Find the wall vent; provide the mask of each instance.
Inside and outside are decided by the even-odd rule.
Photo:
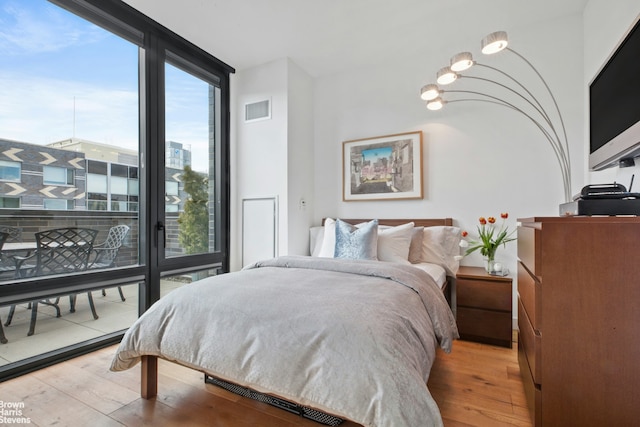
[[[270,100],[268,99],[266,100],[250,103],[245,104],[245,122],[249,122],[262,120],[266,120],[271,118],[271,109]]]

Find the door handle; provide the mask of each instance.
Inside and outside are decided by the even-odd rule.
[[[158,247],[159,246],[158,237],[159,232],[163,232],[162,233],[163,248],[166,248],[166,228],[163,222],[159,220],[156,226],[156,245],[154,246]]]

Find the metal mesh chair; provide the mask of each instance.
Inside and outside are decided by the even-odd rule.
[[[16,257],[16,267],[21,277],[40,276],[58,274],[65,274],[87,270],[90,255],[98,230],[71,227],[43,231],[35,233],[37,248],[34,254],[28,257]],[[31,321],[28,336],[33,335],[37,316],[37,308],[40,303],[52,306],[56,309],[56,317],[60,317],[59,298],[36,301],[31,302]],[[98,318],[93,301],[91,291],[87,292],[90,306],[94,319]],[[15,305],[12,305],[5,326],[10,325],[15,311]],[[75,311],[75,294],[70,296],[71,311]],[[36,264],[31,264],[34,260]]]
[[[9,234],[6,241],[9,242],[22,242],[22,228],[18,227],[14,227],[10,226],[0,225],[0,232]]]
[[[0,252],[0,275],[4,276],[9,274],[12,278],[16,273],[16,266],[15,261],[12,257],[7,255]],[[8,244],[8,242],[22,242],[22,228],[14,227],[10,226],[0,225],[0,233],[4,233],[8,235],[5,240]]]
[[[0,258],[2,258],[2,248],[9,237],[10,236],[8,233],[4,232],[0,232]],[[1,322],[0,323],[0,343],[4,344],[8,342],[4,333],[4,331]]]
[[[126,225],[118,225],[110,228],[106,240],[99,244],[93,246],[93,251],[89,266],[90,269],[96,269],[111,268],[116,266],[116,261],[119,250],[122,245],[124,240],[130,229],[130,227]],[[122,301],[126,301],[125,300],[121,287],[117,287]],[[102,296],[106,295],[104,288],[102,291]]]

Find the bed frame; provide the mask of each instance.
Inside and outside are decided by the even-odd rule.
[[[157,396],[158,382],[158,356],[141,356],[141,397],[145,399],[150,399]],[[396,226],[404,224],[408,222],[414,222],[415,226],[421,226],[425,227],[436,226],[452,226],[453,222],[452,218],[436,218],[432,219],[378,219],[380,225]],[[448,277],[447,283],[442,288],[446,298],[455,314],[455,279]],[[339,218],[344,221],[353,224],[370,221],[370,219],[347,219]],[[322,222],[324,226],[324,217]]]

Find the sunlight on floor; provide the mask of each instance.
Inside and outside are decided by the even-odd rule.
[[[86,292],[77,295],[75,313],[69,313],[69,297],[61,297],[59,304],[61,315],[60,319],[55,317],[56,312],[54,307],[39,304],[34,336],[27,336],[31,317],[31,311],[26,303],[17,305],[13,319],[9,326],[4,326],[10,306],[0,307],[0,316],[8,343],[0,345],[0,366],[21,360],[110,333],[128,328],[138,318],[138,284],[122,286],[125,301],[121,300],[117,288],[106,289],[104,297],[101,291],[92,291],[95,308],[99,318],[94,320],[89,305]],[[163,280],[161,287],[163,295],[172,290],[185,284],[184,281]]]

